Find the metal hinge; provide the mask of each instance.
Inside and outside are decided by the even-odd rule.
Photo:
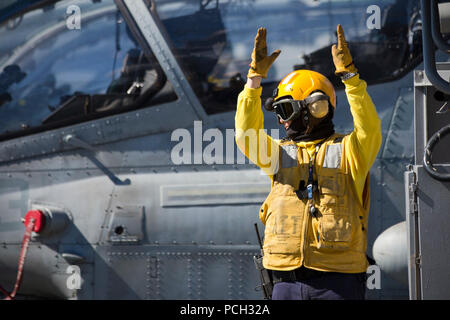
[[[410,203],[409,208],[410,214],[417,214],[418,211],[417,198],[416,194],[418,187],[417,183],[411,183],[409,186],[409,201]]]
[[[421,265],[421,255],[417,255],[419,256],[416,256],[414,260],[416,265],[419,266]]]

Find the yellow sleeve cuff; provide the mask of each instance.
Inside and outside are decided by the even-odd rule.
[[[243,92],[244,96],[248,97],[249,98],[260,98],[262,93],[262,87],[260,86],[261,87],[254,89],[256,88],[250,88],[245,85],[244,88]]]

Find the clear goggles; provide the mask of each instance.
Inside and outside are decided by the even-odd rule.
[[[307,98],[303,100],[296,100],[288,98],[285,98],[272,103],[273,110],[279,118],[281,120],[286,122],[294,119],[298,117],[302,111],[307,109],[311,105],[319,101],[323,101],[325,100],[329,102],[329,97],[323,93],[316,95]]]

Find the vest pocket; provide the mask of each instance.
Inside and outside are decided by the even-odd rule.
[[[344,180],[344,175],[340,173],[334,169],[321,169],[321,176],[319,176],[319,189],[321,194],[324,195],[343,196],[346,188]]]
[[[350,245],[352,237],[352,226],[351,221],[349,215],[344,215],[324,214],[321,218],[319,229],[320,234],[318,246],[319,249],[324,248],[343,250],[347,249]]]
[[[300,242],[297,238],[297,241],[290,241],[285,243],[276,241],[276,240],[264,245],[263,251],[264,255],[263,261],[266,268],[271,269],[284,269],[288,267],[292,269],[292,267],[298,266],[301,260]]]
[[[299,239],[295,239],[295,241],[289,241],[290,243],[284,241],[278,242],[276,240],[271,243],[264,246],[263,249],[264,253],[271,254],[292,255],[299,255],[300,251],[300,241]]]

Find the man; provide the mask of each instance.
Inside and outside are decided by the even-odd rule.
[[[261,106],[261,78],[265,78],[271,65],[280,54],[280,50],[275,51],[271,56],[267,56],[266,29],[259,28],[256,38],[246,86],[239,96],[235,120],[237,145],[248,158],[262,168],[272,180],[271,192],[261,207],[259,215],[265,226],[263,266],[272,271],[274,283],[272,299],[365,299],[365,272],[368,266],[366,255],[369,202],[369,171],[381,146],[381,123],[373,103],[366,90],[366,82],[360,79],[348,48],[342,28],[339,24],[337,28],[338,43],[332,47],[332,56],[336,69],[336,74],[342,78],[354,121],[354,131],[347,135],[335,134],[332,119],[337,110],[335,92],[331,83],[321,74],[307,70],[298,70],[287,75],[280,83],[273,96],[265,105],[266,109],[273,110],[286,130],[287,138],[280,141],[260,133],[253,142],[247,132],[264,128]],[[261,155],[265,153],[269,156],[269,149],[275,166],[268,166]]]

